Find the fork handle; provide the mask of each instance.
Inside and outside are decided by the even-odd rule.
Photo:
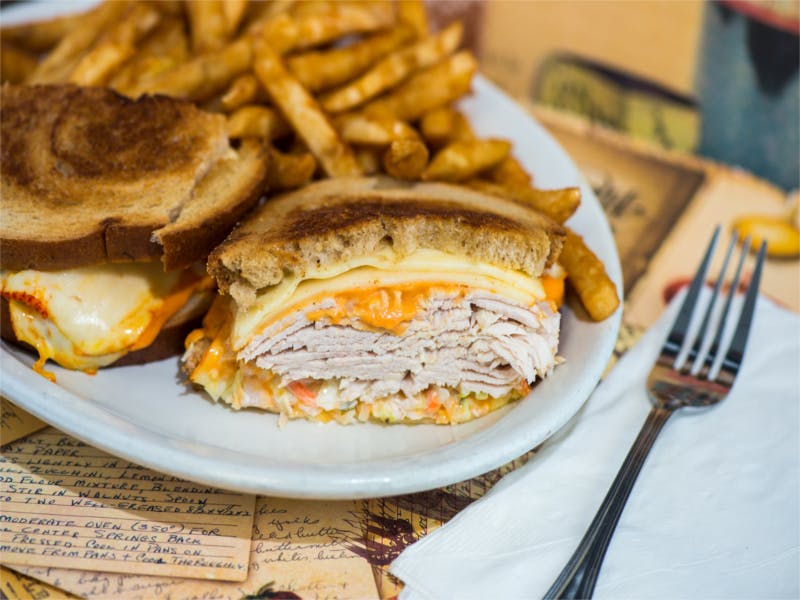
[[[627,500],[643,464],[658,434],[672,413],[669,409],[654,406],[651,410],[599,509],[579,545],[565,567],[545,595],[545,599],[562,598],[566,599],[591,598],[604,557],[614,531]]]

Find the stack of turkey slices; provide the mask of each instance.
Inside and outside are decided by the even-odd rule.
[[[224,295],[217,297],[201,328],[188,335],[184,364],[191,380],[204,387],[211,396],[239,408],[256,407],[280,413],[284,419],[302,417],[316,420],[456,423],[473,419],[527,394],[530,384],[551,372],[556,362],[564,272],[556,263],[566,234],[561,226],[523,205],[456,186],[430,183],[405,184],[383,178],[344,178],[323,181],[274,199],[260,207],[210,254],[208,268]]]
[[[2,125],[2,202],[0,206],[0,265],[2,269],[2,338],[35,347],[41,357],[35,368],[40,371],[48,358],[68,368],[91,370],[111,364],[146,362],[182,352],[183,338],[207,308],[214,287],[202,268],[209,251],[224,238],[239,218],[258,201],[265,181],[267,153],[257,144],[244,144],[236,150],[229,146],[224,117],[205,113],[191,104],[170,98],[145,96],[134,101],[102,88],[82,88],[70,85],[20,86],[4,85],[0,110]]]

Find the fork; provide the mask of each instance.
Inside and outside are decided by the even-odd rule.
[[[647,380],[648,395],[653,406],[598,511],[570,560],[545,595],[544,599],[561,598],[591,598],[608,545],[636,479],[658,434],[674,411],[687,407],[706,407],[722,401],[729,393],[741,364],[754,310],[767,245],[762,242],[731,343],[718,366],[724,332],[732,301],[738,287],[744,259],[749,250],[750,238],[745,239],[732,282],[713,337],[709,333],[712,316],[737,238],[734,234],[727,251],[709,303],[697,333],[684,360],[682,353],[709,265],[719,238],[720,230],[717,226],[666,340]]]

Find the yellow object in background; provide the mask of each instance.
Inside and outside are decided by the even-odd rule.
[[[689,152],[695,151],[699,142],[700,118],[698,110],[693,101],[643,80],[632,78],[623,73],[571,55],[555,54],[543,63],[533,83],[532,98],[537,102],[557,109],[579,114],[608,127],[625,132],[633,137],[647,140],[667,149]]]

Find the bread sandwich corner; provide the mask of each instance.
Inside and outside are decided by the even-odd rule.
[[[527,394],[532,383],[550,373],[556,363],[564,272],[557,263],[566,232],[559,224],[525,206],[459,186],[434,183],[403,183],[381,177],[327,179],[268,201],[247,217],[210,256],[208,267],[223,294],[216,298],[201,327],[187,336],[184,367],[191,381],[235,408],[255,407],[281,414],[281,420],[293,418],[343,422],[376,421],[387,423],[456,423],[471,420]]]
[[[203,112],[190,103],[161,96],[145,96],[132,100],[105,88],[87,88],[70,85],[5,85],[0,103],[1,139],[0,267],[2,276],[0,333],[5,340],[33,347],[40,356],[34,368],[45,376],[44,363],[48,358],[68,368],[92,371],[108,365],[148,362],[181,352],[183,337],[207,308],[214,287],[201,266],[211,249],[224,238],[239,218],[257,202],[263,190],[268,153],[257,143],[244,143],[236,150],[229,145],[224,117]]]

